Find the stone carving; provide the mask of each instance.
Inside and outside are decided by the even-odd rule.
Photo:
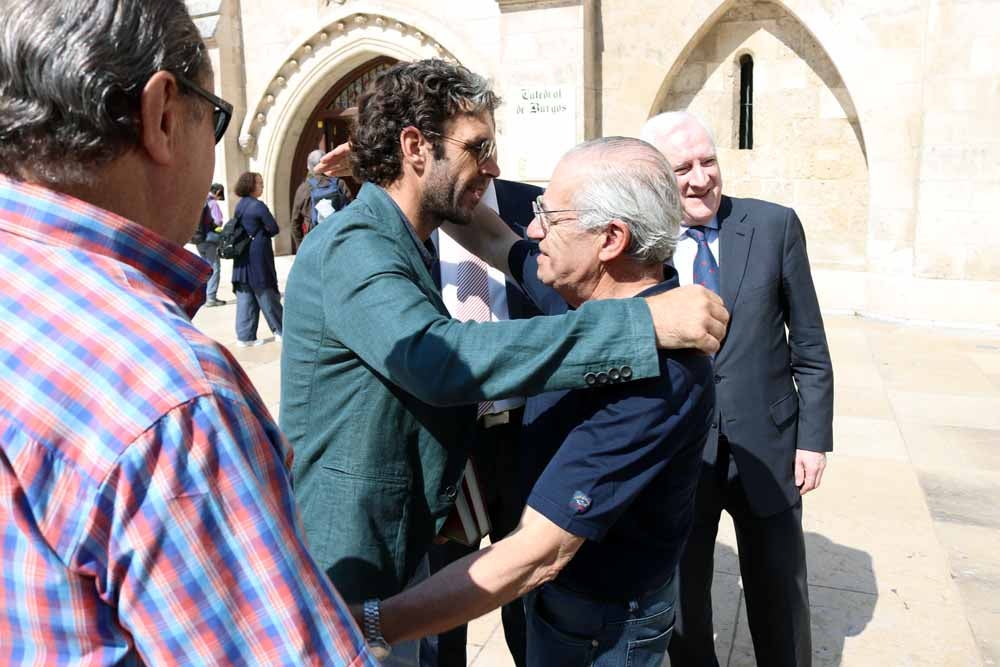
[[[359,12],[335,21],[303,42],[293,53],[297,54],[287,59],[279,69],[271,84],[262,96],[251,114],[247,116],[250,120],[244,127],[239,139],[239,146],[244,153],[250,155],[256,148],[258,135],[268,120],[268,115],[288,82],[283,72],[290,76],[302,67],[304,62],[319,55],[328,45],[327,40],[333,43],[345,38],[349,32],[377,27],[385,31],[394,30],[404,37],[415,39],[422,46],[429,46],[436,52],[436,56],[451,62],[457,62],[456,58],[442,45],[415,28],[400,21],[390,19],[377,14]],[[348,0],[320,0],[323,6],[345,5]]]

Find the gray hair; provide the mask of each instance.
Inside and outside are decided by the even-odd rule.
[[[307,157],[307,170],[312,173],[321,160],[324,154],[323,150],[317,149],[310,152]]]
[[[21,179],[30,177],[51,184],[82,184],[92,182],[93,171],[122,155],[139,141],[139,101],[143,86],[156,71],[166,70],[198,82],[211,71],[207,50],[182,0],[4,0],[0,20],[0,173]]]
[[[673,256],[682,217],[678,188],[671,166],[656,148],[639,139],[615,136],[588,141],[570,150],[563,159],[587,158],[586,181],[573,196],[573,205],[579,210],[579,228],[586,230],[602,230],[611,220],[618,219],[628,226],[632,239],[626,255],[644,264],[662,263]]]
[[[641,139],[655,146],[660,146],[665,138],[681,126],[690,123],[694,124],[702,129],[708,137],[714,150],[717,146],[712,132],[701,118],[687,111],[671,111],[662,113],[647,120],[641,129],[639,135]]]

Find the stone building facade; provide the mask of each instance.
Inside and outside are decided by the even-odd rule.
[[[234,122],[217,152],[216,180],[229,184],[247,168],[264,174],[265,199],[284,229],[275,249],[287,252],[290,196],[302,178],[307,151],[341,142],[351,122],[353,99],[368,80],[394,61],[433,57],[451,59],[492,78],[505,103],[496,116],[503,177],[544,184],[560,154],[581,140],[604,135],[635,135],[645,119],[664,110],[689,109],[704,118],[716,136],[727,193],[738,196],[757,196],[795,207],[806,226],[811,258],[824,310],[1000,329],[1000,225],[992,224],[992,202],[1000,197],[1000,3],[993,0],[471,0],[187,0],[213,55],[217,91],[237,108]]]

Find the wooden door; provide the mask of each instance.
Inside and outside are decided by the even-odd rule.
[[[358,97],[379,74],[396,63],[395,59],[385,56],[380,56],[355,69],[332,87],[310,116],[296,147],[289,185],[289,202],[294,201],[294,194],[306,173],[306,159],[309,153],[317,148],[326,151],[348,140],[356,115],[356,102]],[[352,178],[344,178],[355,195],[361,184]]]

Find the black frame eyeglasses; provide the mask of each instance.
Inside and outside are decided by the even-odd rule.
[[[229,103],[206,90],[191,80],[182,75],[174,73],[174,76],[181,85],[209,102],[213,105],[213,124],[216,144],[222,139],[227,129],[233,114],[233,106]]]
[[[496,157],[497,149],[495,141],[489,138],[475,144],[471,143],[433,131],[423,131],[423,134],[438,137],[452,142],[461,146],[471,153],[476,159],[478,165],[481,165]]]
[[[541,194],[536,199],[532,201],[532,209],[533,213],[539,220],[543,233],[548,234],[550,228],[561,223],[573,221],[580,219],[577,217],[571,217],[567,216],[557,220],[552,220],[549,216],[555,213],[575,213],[594,210],[592,209],[571,209],[545,210]]]

